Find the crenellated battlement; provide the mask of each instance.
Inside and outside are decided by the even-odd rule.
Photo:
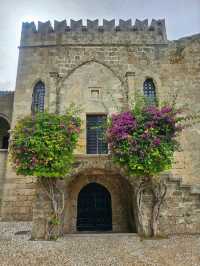
[[[69,26],[66,20],[60,21],[54,20],[54,26],[52,26],[50,21],[44,22],[39,21],[37,28],[34,22],[24,22],[22,25],[22,31],[21,46],[27,46],[31,45],[30,38],[33,43],[36,42],[38,44],[39,40],[52,42],[56,36],[63,37],[62,41],[66,42],[67,40],[73,42],[74,35],[76,40],[76,41],[85,43],[88,36],[94,36],[87,41],[91,43],[93,42],[111,43],[109,42],[115,43],[131,41],[131,43],[136,42],[139,40],[144,41],[146,37],[147,42],[166,42],[167,38],[165,24],[165,20],[161,19],[157,20],[153,19],[152,20],[149,26],[147,19],[141,21],[141,20],[136,19],[135,23],[133,24],[131,19],[125,20],[120,19],[117,26],[115,20],[109,20],[103,19],[103,23],[101,26],[98,19],[92,20],[87,19],[87,25],[83,25],[82,19],[76,21],[71,19]],[[110,41],[108,36],[111,36]]]

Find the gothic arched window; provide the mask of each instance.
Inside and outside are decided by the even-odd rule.
[[[32,100],[32,112],[34,113],[39,112],[43,112],[44,110],[44,106],[45,90],[45,86],[43,82],[41,81],[39,81],[34,87],[33,91]]]
[[[144,95],[147,100],[148,104],[153,105],[157,104],[156,103],[156,92],[154,83],[152,79],[146,79],[144,82],[143,89]]]

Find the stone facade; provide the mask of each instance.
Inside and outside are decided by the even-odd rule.
[[[112,201],[112,232],[138,232],[138,226],[135,202],[134,188],[135,184],[131,178],[126,176],[122,169],[116,168],[108,156],[101,156],[97,158],[96,156],[79,156],[76,157],[76,166],[72,175],[65,181],[61,181],[59,186],[64,188],[66,205],[65,207],[63,221],[63,229],[64,233],[76,233],[77,211],[77,199],[80,191],[87,183],[95,182],[104,186],[110,192]],[[158,230],[159,234],[163,235],[189,233],[200,233],[200,185],[194,185],[194,186],[183,184],[181,178],[176,178],[169,173],[166,173],[161,177],[166,180],[167,188],[167,193],[161,209],[159,220]],[[44,238],[45,229],[47,226],[47,221],[51,216],[51,209],[49,199],[39,185],[37,188],[36,201],[33,210],[33,227],[32,238],[37,239]],[[147,189],[144,194],[142,207],[144,232],[148,235],[151,233],[150,222],[152,203],[152,193]]]
[[[5,176],[7,157],[7,149],[2,149],[3,136],[8,134],[7,130],[11,127],[10,126],[12,118],[13,109],[14,93],[15,92],[7,91],[0,91],[0,202],[2,198],[2,197],[4,181],[5,181]]]
[[[14,94],[14,92],[10,91],[0,91],[0,117],[2,117],[6,119],[9,123],[11,123],[13,111]]]
[[[72,21],[69,27],[65,20],[61,22],[55,21],[53,29],[50,22],[43,23],[39,22],[37,30],[34,23],[23,23],[19,55],[18,69],[13,112],[9,109],[0,113],[9,116],[6,112],[12,112],[12,128],[18,119],[31,112],[32,95],[34,86],[40,79],[45,85],[45,108],[51,112],[57,111],[63,113],[72,102],[80,106],[83,123],[83,129],[76,154],[81,155],[83,160],[91,161],[90,156],[86,154],[86,114],[109,114],[134,101],[134,97],[137,92],[143,93],[143,83],[148,77],[153,79],[156,89],[156,94],[159,102],[170,99],[174,93],[178,90],[178,102],[188,104],[195,111],[199,109],[200,93],[199,87],[200,81],[200,34],[173,41],[167,40],[164,20],[153,20],[149,26],[147,20],[141,21],[137,20],[133,26],[130,20],[126,21],[120,20],[119,25],[115,26],[115,21],[103,21],[103,25],[99,26],[97,21],[87,21],[87,26],[83,26],[81,21]],[[112,172],[105,172],[105,168],[98,173],[98,165],[93,173],[88,169],[79,172],[74,180],[66,186],[68,198],[65,222],[65,232],[74,232],[76,216],[75,211],[76,206],[77,194],[81,187],[89,181],[102,182],[112,193],[114,211],[119,204],[119,213],[113,213],[118,219],[113,226],[115,231],[126,231],[131,230],[129,215],[121,212],[127,199],[121,199],[120,194],[124,194],[130,188],[131,184],[121,186],[123,178]],[[1,214],[3,220],[31,220],[33,204],[35,193],[35,179],[16,175],[8,162],[6,170]],[[181,176],[184,184],[197,187],[200,182],[200,125],[196,126],[182,133],[181,140],[183,151],[176,154],[174,166],[171,174],[174,178]],[[167,221],[178,225],[182,223],[184,228],[186,220],[190,220],[191,227],[199,216],[198,212],[198,195],[191,195],[183,186],[176,187],[176,181],[173,187],[169,189],[170,204],[163,209],[163,217],[170,217],[165,219],[161,217],[162,230],[167,232],[171,230]],[[115,186],[115,182],[119,182],[119,187],[123,187],[124,192],[118,190]],[[199,231],[199,224],[190,231]],[[186,208],[190,209],[190,216],[187,216]],[[179,232],[180,230],[173,226],[173,230]],[[96,160],[100,160],[101,156],[96,155]],[[97,95],[93,92],[98,91]]]
[[[4,177],[5,178],[6,163],[7,161],[7,150],[0,149],[0,200],[2,199],[3,187],[5,181]]]

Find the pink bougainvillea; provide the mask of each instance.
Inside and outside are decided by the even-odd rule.
[[[174,152],[179,146],[175,139],[176,133],[180,132],[182,128],[178,124],[179,119],[177,116],[177,111],[170,106],[167,105],[160,108],[155,106],[144,106],[139,109],[138,108],[117,114],[112,115],[107,131],[107,138],[111,152],[115,161],[122,165],[126,165],[132,174],[141,175],[153,175],[171,167]]]

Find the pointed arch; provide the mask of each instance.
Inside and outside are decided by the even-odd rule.
[[[8,116],[2,113],[0,113],[0,118],[4,118],[10,126],[11,122],[8,117]]]
[[[151,105],[155,105],[157,100],[156,99],[156,90],[153,79],[152,78],[148,78],[144,81],[143,86],[143,93],[145,97],[146,98],[148,103]]]
[[[43,83],[40,79],[35,85],[33,89],[32,100],[32,105],[31,107],[32,113],[41,112],[45,111],[44,110],[45,94],[45,86],[44,81]]]
[[[83,62],[74,68],[63,77],[60,80],[57,88],[58,106],[59,112],[63,112],[65,107],[67,103],[72,102],[76,104],[81,104],[87,107],[85,110],[86,113],[93,113],[94,111],[97,113],[109,113],[109,110],[113,109],[121,108],[122,105],[125,105],[127,97],[126,88],[126,83],[123,79],[125,77],[120,77],[114,70],[107,65],[103,63],[96,60],[91,60]],[[92,100],[89,99],[90,91],[93,88],[99,88],[99,97],[97,101],[97,105],[92,110]],[[103,97],[106,93],[108,97]]]
[[[61,84],[59,85],[62,85],[67,78],[74,72],[78,69],[85,65],[93,63],[96,63],[105,67],[111,71],[116,78],[120,80],[121,84],[124,85],[124,80],[109,66],[103,62],[100,61],[95,59],[90,59],[92,60],[88,60],[81,63],[68,72],[68,74],[64,76],[61,80]]]

